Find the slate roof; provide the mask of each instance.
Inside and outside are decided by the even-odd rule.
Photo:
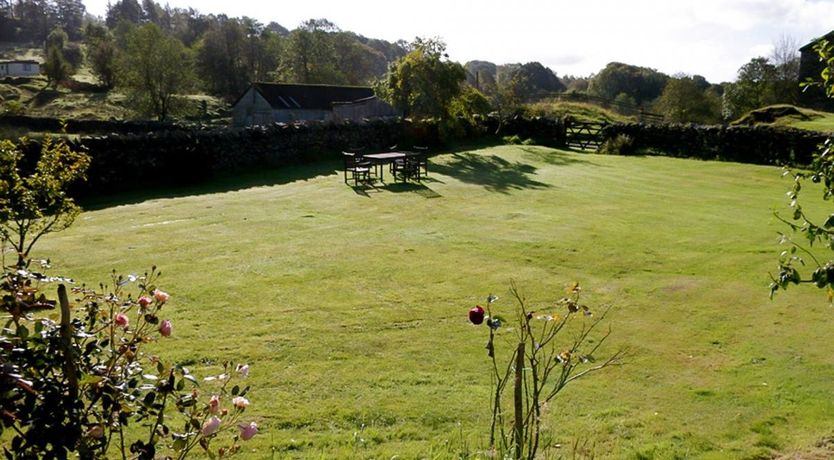
[[[368,87],[340,86],[326,85],[260,83],[251,84],[259,94],[267,100],[273,109],[297,109],[320,110],[331,110],[334,103],[353,102],[362,99],[374,98],[373,88]]]
[[[824,39],[830,41],[834,40],[834,31],[832,31],[821,37],[816,38],[810,42],[799,49],[800,53],[801,52],[812,50],[815,45],[820,41]]]
[[[39,64],[39,62],[35,60],[0,60],[0,64]]]

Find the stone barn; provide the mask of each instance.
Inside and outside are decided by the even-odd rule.
[[[399,115],[390,105],[378,99],[370,87],[299,84],[253,83],[233,105],[233,125],[237,127],[260,125],[267,125],[275,122],[360,120],[367,118],[377,118],[395,116]]]
[[[39,75],[40,71],[40,66],[39,62],[32,60],[0,60],[0,78],[5,77],[26,77]]]
[[[821,73],[824,67],[817,53],[814,48],[820,41],[825,40],[834,44],[834,30],[827,34],[814,40],[799,49],[801,55],[800,59],[799,82],[804,82],[808,80],[821,81]],[[809,87],[800,92],[799,100],[799,104],[804,107],[827,111],[834,111],[834,101],[826,97],[821,88],[815,87]]]

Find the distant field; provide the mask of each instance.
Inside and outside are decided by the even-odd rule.
[[[251,414],[261,423],[262,433],[247,445],[247,458],[448,458],[459,454],[482,458],[488,431],[489,378],[484,329],[469,325],[465,312],[491,292],[501,296],[496,307],[510,312],[509,283],[514,280],[531,303],[545,307],[560,297],[567,283],[580,281],[590,305],[610,304],[613,334],[606,352],[625,347],[631,353],[628,363],[571,386],[546,412],[546,427],[561,447],[548,455],[571,458],[574,441],[586,444],[599,458],[767,458],[808,448],[831,433],[834,408],[834,314],[820,291],[799,288],[768,301],[768,271],[773,270],[779,253],[773,209],[782,209],[788,183],[777,168],[652,157],[599,156],[535,147],[510,146],[442,154],[432,159],[430,180],[422,186],[388,186],[360,192],[344,185],[336,163],[266,171],[197,188],[170,191],[169,198],[137,195],[110,198],[110,205],[82,214],[73,228],[43,241],[36,256],[51,256],[55,271],[95,285],[113,269],[129,274],[157,264],[164,274],[160,284],[174,295],[169,311],[176,333],[161,352],[203,374],[215,370],[208,363],[232,360],[251,363]]]

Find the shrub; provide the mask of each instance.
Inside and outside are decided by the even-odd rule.
[[[632,138],[625,134],[617,134],[616,137],[606,140],[604,144],[600,148],[600,153],[615,155],[627,155],[634,152],[634,148],[633,146],[634,142]]]
[[[69,297],[63,284],[58,287],[58,301],[48,299],[41,287],[55,281],[69,282],[65,278],[51,277],[29,270],[18,270],[4,274],[2,310],[11,316],[7,329],[14,331],[0,339],[0,389],[3,426],[13,430],[10,445],[3,448],[7,458],[66,458],[71,451],[83,458],[103,458],[114,449],[135,458],[152,459],[165,452],[169,458],[184,458],[198,445],[211,455],[233,453],[238,449],[237,440],[251,438],[258,431],[255,422],[237,425],[249,402],[245,397],[249,389],[229,383],[248,374],[248,366],[226,364],[220,376],[207,379],[214,386],[197,388],[197,379],[185,367],[165,363],[160,357],[143,352],[145,344],[171,336],[173,324],[163,316],[163,309],[169,306],[170,296],[155,286],[159,273],[154,269],[143,275],[113,276],[110,287],[103,285],[99,291],[83,287],[73,288],[75,317],[71,314]],[[35,317],[40,311],[50,309],[60,305],[60,322]],[[217,451],[211,444],[221,433],[240,430]],[[136,426],[130,436],[125,432],[130,425]],[[128,445],[128,438],[136,440]]]

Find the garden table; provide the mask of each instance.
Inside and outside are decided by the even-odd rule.
[[[408,154],[401,152],[382,152],[384,153],[369,154],[363,155],[363,158],[371,160],[378,169],[379,173],[380,180],[384,182],[383,177],[382,167],[383,165],[392,163],[398,159],[404,159]]]

